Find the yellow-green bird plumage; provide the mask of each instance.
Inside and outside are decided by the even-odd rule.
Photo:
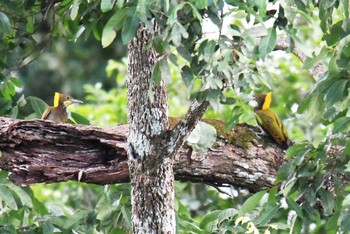
[[[272,92],[265,94],[259,94],[254,97],[256,97],[257,105],[254,109],[255,115],[256,113],[256,118],[258,123],[266,133],[270,135],[282,148],[286,149],[293,143],[289,140],[287,131],[281,121],[277,115],[270,107],[272,96]]]
[[[56,91],[54,98],[54,106],[49,106],[44,112],[41,119],[49,120],[54,122],[57,123],[66,123],[68,119],[67,107],[72,104],[75,103],[82,103],[82,101],[72,98],[70,95],[66,94],[61,94],[57,92]]]

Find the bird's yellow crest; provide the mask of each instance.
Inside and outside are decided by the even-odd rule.
[[[60,93],[56,92],[55,91],[54,100],[54,107],[58,107],[59,105]]]
[[[272,92],[270,92],[266,94],[265,100],[262,107],[262,110],[266,110],[266,109],[270,108],[270,106],[272,99]]]

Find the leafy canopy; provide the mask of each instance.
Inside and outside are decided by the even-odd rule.
[[[248,232],[288,232],[298,233],[345,232],[349,232],[349,188],[344,178],[349,169],[349,146],[348,133],[350,128],[349,103],[349,1],[298,0],[290,1],[227,0],[173,1],[114,1],[110,0],[90,1],[84,0],[42,1],[0,1],[0,115],[21,118],[38,117],[45,103],[35,97],[15,96],[25,85],[26,80],[17,75],[21,67],[29,64],[62,38],[77,42],[94,38],[105,48],[117,43],[125,45],[132,40],[141,22],[152,31],[154,19],[160,26],[149,46],[153,46],[159,54],[160,59],[154,69],[152,80],[158,84],[162,78],[169,84],[169,92],[179,96],[169,99],[176,105],[183,88],[187,97],[210,101],[212,108],[206,115],[210,117],[221,116],[227,121],[227,129],[240,122],[255,123],[248,102],[252,93],[274,90],[274,100],[272,105],[284,120],[292,139],[296,139],[298,143],[287,151],[288,162],[279,171],[277,179],[281,186],[254,194],[242,203],[237,199],[223,199],[208,189],[210,195],[194,199],[185,185],[178,184],[179,198],[175,207],[179,220],[179,233]],[[93,194],[100,194],[96,208],[88,211],[87,207],[79,207],[69,198],[73,212],[56,213],[37,200],[30,189],[23,190],[4,179],[6,175],[2,174],[0,188],[1,204],[5,211],[0,219],[1,229],[14,232],[23,228],[50,233],[57,229],[61,231],[76,230],[83,233],[95,230],[118,233],[130,229],[128,198],[122,186],[110,186],[114,193],[97,188]],[[91,102],[106,102],[111,105],[98,109],[88,105],[79,107],[79,112],[91,119],[95,123],[116,122],[115,112],[122,112],[125,107],[125,93],[114,90],[104,91],[101,87],[87,84],[85,88]],[[287,38],[290,53],[295,48],[300,49],[306,57],[301,61],[293,55],[273,51],[279,46],[281,36]],[[327,149],[342,148],[336,155],[329,154]],[[203,208],[209,202],[211,211],[204,215]],[[321,72],[312,77],[308,70],[316,71],[322,66]],[[324,185],[329,183],[329,178],[333,179],[330,185],[334,190],[330,191]],[[34,113],[28,116],[28,102]],[[126,120],[125,109],[119,118]],[[112,223],[110,217],[116,217],[117,223]],[[112,99],[114,95],[122,93],[117,99]],[[194,206],[199,199],[203,204]],[[57,190],[63,190],[69,186],[62,186]],[[224,86],[230,87],[222,92]]]

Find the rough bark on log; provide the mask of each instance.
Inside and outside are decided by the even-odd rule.
[[[120,125],[107,130],[91,126],[63,124],[55,124],[48,121],[36,120],[24,121],[6,118],[0,118],[0,168],[10,171],[10,179],[19,185],[27,185],[37,183],[49,183],[72,180],[89,183],[102,184],[122,183],[129,181],[129,174],[127,162],[127,147],[128,125]],[[273,186],[273,182],[277,171],[283,161],[284,155],[283,151],[271,141],[263,137],[259,139],[253,138],[247,139],[244,146],[239,142],[244,134],[254,134],[249,126],[243,125],[237,125],[231,132],[238,140],[234,140],[230,143],[224,138],[218,137],[217,141],[210,151],[203,153],[193,152],[186,146],[181,148],[175,158],[174,171],[176,180],[207,183],[218,185],[231,185],[247,189],[251,191],[256,191]]]

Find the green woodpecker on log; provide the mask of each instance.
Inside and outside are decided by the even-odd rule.
[[[262,129],[275,140],[276,143],[280,145],[283,149],[287,149],[288,147],[292,145],[292,141],[288,138],[288,134],[284,126],[281,121],[277,115],[270,107],[272,99],[272,93],[270,92],[266,94],[259,94],[255,95],[256,106],[254,108],[255,115],[257,122]]]

